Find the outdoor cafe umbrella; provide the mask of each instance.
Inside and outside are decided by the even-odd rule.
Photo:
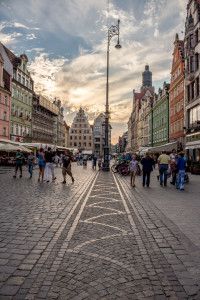
[[[18,145],[14,145],[6,143],[7,144],[0,143],[0,151],[5,152],[16,152],[19,148],[19,146]]]
[[[23,146],[19,145],[13,145],[8,143],[4,144],[5,143],[0,143],[0,151],[5,152],[17,152],[15,151],[20,150],[20,152],[29,153],[32,151]]]

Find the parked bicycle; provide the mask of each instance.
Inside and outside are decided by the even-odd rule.
[[[119,167],[118,171],[119,169],[119,174],[122,176],[126,176],[130,174],[130,171],[129,166],[123,166]]]
[[[128,167],[129,166],[129,162],[125,160],[119,160],[116,165],[115,163],[111,168],[112,172],[115,173],[119,172],[119,168],[122,167]]]

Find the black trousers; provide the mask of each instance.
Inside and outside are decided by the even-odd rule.
[[[150,175],[151,171],[143,171],[143,185],[144,187],[146,182],[147,188],[149,186],[150,182]]]

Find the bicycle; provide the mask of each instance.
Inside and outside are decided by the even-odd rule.
[[[128,166],[121,166],[123,167],[119,167],[118,171],[119,169],[119,174],[122,176],[126,176],[130,174],[130,170]]]

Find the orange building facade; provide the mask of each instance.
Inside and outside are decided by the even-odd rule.
[[[174,45],[173,59],[172,63],[171,76],[171,80],[169,94],[169,122],[170,138],[170,142],[177,141],[178,143],[178,150],[183,150],[185,145],[185,138],[184,125],[185,127],[184,120],[185,120],[184,113],[185,109],[184,100],[184,42],[180,40],[178,34],[176,34]]]

